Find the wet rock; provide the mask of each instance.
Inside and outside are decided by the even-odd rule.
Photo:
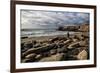
[[[62,43],[67,44],[68,44],[72,42],[69,38],[68,40],[67,40]]]
[[[77,55],[77,59],[82,60],[86,60],[88,56],[88,53],[84,50],[82,51]]]
[[[37,56],[35,55],[37,54],[34,53],[30,54],[24,57],[27,59],[33,59]]]
[[[51,39],[51,43],[52,42],[59,40],[59,37],[54,37],[56,38]]]
[[[42,58],[42,56],[43,55],[39,54],[37,55],[36,55],[35,59],[38,60]]]
[[[60,40],[59,43],[63,43],[64,41],[65,40]]]
[[[36,48],[41,47],[41,44],[37,44],[32,47]]]
[[[68,46],[68,49],[76,48],[79,47],[79,42],[75,42],[71,44]]]

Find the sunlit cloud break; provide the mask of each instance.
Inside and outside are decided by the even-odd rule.
[[[26,29],[33,28],[56,28],[58,26],[62,26],[70,24],[71,25],[72,24],[76,25],[77,24],[82,24],[86,23],[89,24],[89,13],[86,13],[82,12],[84,13],[80,12],[69,12],[65,11],[67,12],[63,11],[43,11],[29,10],[21,10],[21,28],[23,29],[28,28]]]

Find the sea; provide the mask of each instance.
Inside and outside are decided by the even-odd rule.
[[[67,31],[60,31],[56,29],[21,29],[21,37],[35,37],[46,36],[50,36],[61,35],[65,35],[69,32]]]

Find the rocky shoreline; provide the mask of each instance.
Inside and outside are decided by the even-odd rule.
[[[76,32],[70,35],[69,32],[65,35],[56,36],[50,37],[51,36],[47,37],[46,36],[44,37],[40,37],[24,38],[21,39],[21,61],[22,63],[31,62],[41,62],[56,61],[61,61],[76,60],[85,60],[89,59],[89,32],[88,30],[90,29],[82,26],[78,28],[78,32]],[[65,31],[67,30],[62,30]],[[80,30],[82,31],[79,31]]]

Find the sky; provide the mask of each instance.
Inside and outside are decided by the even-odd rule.
[[[55,28],[59,26],[64,26],[70,24],[70,25],[73,24],[78,25],[76,24],[81,24],[88,23],[89,25],[89,13],[75,12],[61,11],[41,11],[37,10],[39,11],[33,10],[21,10],[21,29],[35,29],[44,28],[42,29],[47,28]]]

